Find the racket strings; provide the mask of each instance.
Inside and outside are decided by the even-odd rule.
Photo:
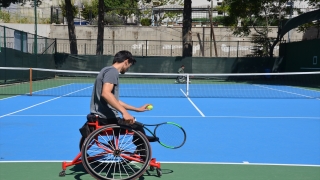
[[[177,126],[170,124],[165,124],[158,126],[155,131],[155,135],[159,138],[159,141],[163,144],[167,146],[173,147],[177,147],[181,146],[184,141],[185,137],[185,135],[181,128],[180,128]]]

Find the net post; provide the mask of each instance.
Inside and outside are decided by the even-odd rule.
[[[186,90],[186,94],[188,98],[189,96],[189,74],[187,74],[187,81],[186,86],[187,84]]]
[[[30,86],[28,87],[30,87],[29,91],[29,95],[32,96],[32,68],[30,68],[29,72],[30,70],[29,76],[30,74],[29,81],[30,81],[29,84]]]

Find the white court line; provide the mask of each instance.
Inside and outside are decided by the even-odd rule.
[[[180,89],[181,91],[189,101],[201,115],[202,117],[206,117],[205,116],[201,111],[192,101],[185,93],[182,89]]]
[[[17,97],[22,95],[14,95],[16,96],[5,97],[7,98],[0,99],[0,101],[3,100],[4,100],[16,97]]]
[[[203,116],[201,117],[212,118],[247,118],[264,119],[320,119],[320,117],[309,117],[287,116]],[[197,118],[201,116],[136,116],[134,117],[155,118]]]
[[[69,93],[64,95],[51,99],[48,100],[34,105],[28,107],[14,112],[0,116],[0,118],[2,118],[16,113],[32,108],[45,103],[55,100],[68,95],[84,90],[93,87],[91,86],[85,88]]]
[[[246,118],[265,119],[320,119],[320,117],[312,117],[294,116],[204,116],[207,118]],[[85,117],[88,115],[58,115],[54,114],[52,115],[11,115],[9,116],[26,117],[47,117],[51,116],[60,117],[70,117],[74,116],[75,117]],[[139,115],[134,117],[152,118],[195,118],[204,117],[202,116],[144,116]]]
[[[49,88],[36,91],[35,91],[31,93],[35,93],[38,92],[52,89],[57,88],[59,88],[65,86],[75,84],[73,83],[69,83],[71,84],[60,85],[62,86],[53,87]],[[0,98],[0,102],[2,100],[4,100],[16,97],[23,96],[21,95],[18,95],[9,97],[1,99]],[[30,93],[28,93],[23,94],[26,95]]]
[[[263,88],[270,89],[276,91],[282,92],[290,94],[294,94],[295,95],[309,98],[314,99],[320,100],[319,98],[317,98],[301,94],[297,93],[295,93],[287,91],[277,89],[271,88],[265,86],[259,85],[253,85],[256,86]]]
[[[159,161],[160,163],[169,164],[194,164],[213,165],[252,165],[271,166],[296,166],[315,167],[320,167],[320,165],[306,164],[282,164],[264,163],[248,163],[250,162],[245,163],[241,162],[243,163],[221,162],[173,162]],[[41,163],[45,162],[50,163],[57,163],[57,162],[61,163],[64,161],[68,162],[72,162],[72,160],[40,160],[38,161],[0,161],[0,163]]]

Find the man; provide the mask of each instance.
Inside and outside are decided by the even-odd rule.
[[[179,75],[180,74],[184,74],[184,68],[185,68],[183,64],[178,70]]]
[[[99,122],[101,125],[112,124],[118,124],[124,120],[124,123],[133,126],[131,127],[142,132],[145,134],[144,128],[135,124],[135,118],[129,114],[128,110],[139,112],[147,111],[148,109],[146,107],[151,104],[146,104],[140,107],[135,107],[127,104],[119,100],[119,73],[124,74],[130,67],[130,66],[135,64],[136,60],[132,56],[132,54],[128,51],[119,51],[114,57],[113,64],[110,66],[104,67],[99,73],[95,81],[92,93],[90,107],[90,115],[87,115],[88,121],[96,116],[100,117],[99,118]],[[149,141],[153,141],[157,140],[156,138],[147,136]],[[81,134],[85,137],[89,134],[87,133],[83,133],[83,130],[80,129]],[[121,113],[122,119],[119,114],[119,113]]]
[[[96,79],[93,90],[91,99],[90,110],[91,114],[97,115],[101,118],[108,119],[109,123],[117,123],[117,121],[120,117],[119,112],[122,114],[122,118],[129,124],[133,124],[135,120],[134,121],[134,117],[129,114],[127,110],[131,110],[139,112],[147,111],[146,107],[150,104],[146,104],[140,107],[134,107],[123,102],[119,98],[119,73],[124,74],[128,70],[130,66],[135,64],[136,60],[132,56],[132,54],[128,51],[120,51],[115,55],[112,66],[105,67],[101,70]]]
[[[175,83],[186,83],[186,76],[178,76],[176,79]],[[184,70],[185,66],[183,64],[178,70],[178,74],[184,74]],[[191,82],[190,80],[189,83]]]

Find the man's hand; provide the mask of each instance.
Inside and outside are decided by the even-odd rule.
[[[135,122],[135,118],[128,113],[124,113],[123,116],[124,121],[129,124],[134,124]]]
[[[146,104],[136,109],[137,112],[149,111],[149,109],[147,109],[147,105],[148,106],[152,104]]]

